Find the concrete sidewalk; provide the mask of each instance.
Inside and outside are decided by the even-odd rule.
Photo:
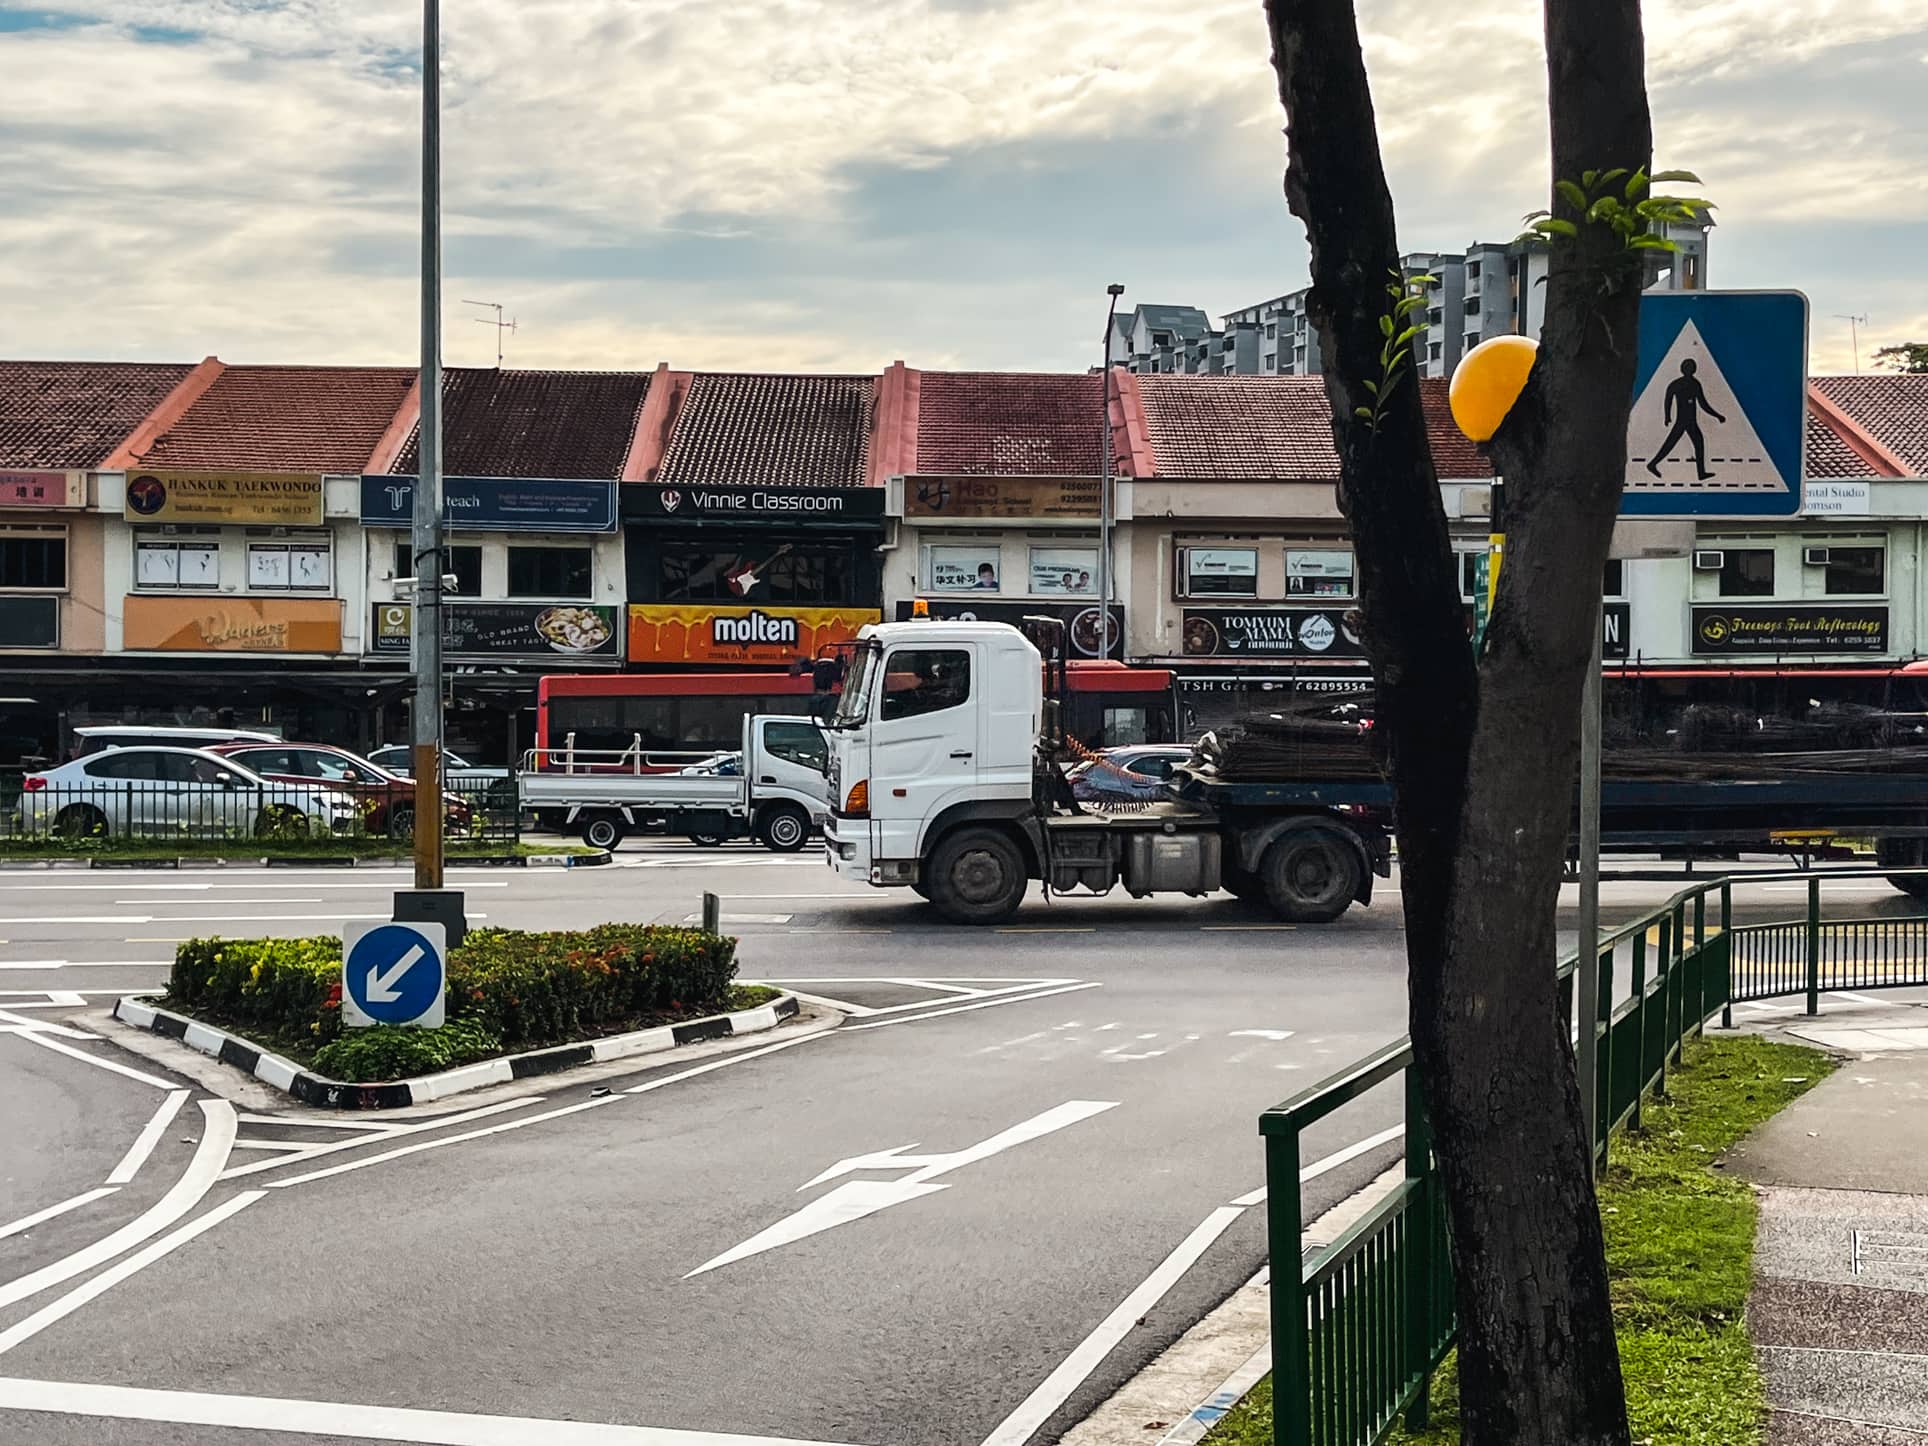
[[[1759,1186],[1760,1218],[1748,1322],[1766,1380],[1770,1411],[1767,1446],[1921,1446],[1928,1441],[1928,1008],[1884,1003],[1818,1019],[1774,1020],[1770,1032],[1854,1055],[1838,1071],[1736,1148],[1730,1158],[1733,1171]]]

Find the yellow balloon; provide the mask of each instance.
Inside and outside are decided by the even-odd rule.
[[[1503,335],[1484,340],[1465,355],[1455,369],[1449,388],[1449,403],[1454,420],[1464,434],[1478,443],[1492,439],[1524,387],[1538,351],[1538,341],[1522,335]]]

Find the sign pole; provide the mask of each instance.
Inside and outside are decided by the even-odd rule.
[[[1114,588],[1113,565],[1114,502],[1113,498],[1112,435],[1109,412],[1112,335],[1118,298],[1125,292],[1123,284],[1113,283],[1107,286],[1108,310],[1101,350],[1100,387],[1101,433],[1100,464],[1100,544],[1098,558],[1100,659],[1110,658],[1111,604]]]
[[[412,724],[413,774],[417,804],[413,835],[414,889],[396,894],[396,920],[438,921],[446,927],[449,946],[459,945],[466,931],[461,895],[444,890],[444,813],[440,755],[443,725],[442,490],[440,291],[442,276],[440,235],[439,0],[423,0],[423,99],[418,468],[413,497],[411,539],[415,584],[411,636],[415,691]]]
[[[1579,940],[1575,975],[1576,1069],[1589,1149],[1588,1157],[1590,1169],[1595,1161],[1593,1145],[1597,1138],[1597,1030],[1600,978],[1599,931],[1600,837],[1601,829],[1603,625],[1597,611],[1582,701],[1579,866]]]

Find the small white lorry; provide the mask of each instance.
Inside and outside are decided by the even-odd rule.
[[[831,814],[824,827],[829,867],[842,876],[881,887],[910,886],[954,922],[992,925],[1015,914],[1035,878],[1055,892],[1103,893],[1120,884],[1135,898],[1162,892],[1204,895],[1222,888],[1263,903],[1288,922],[1327,922],[1370,897],[1373,878],[1389,874],[1390,815],[1384,783],[1225,784],[1195,769],[1181,769],[1169,800],[1107,808],[1077,802],[1061,772],[1055,706],[1044,697],[1044,664],[1039,650],[1014,626],[984,622],[916,620],[866,626],[860,633],[837,710],[827,725]]]
[[[524,755],[517,779],[522,810],[535,814],[539,826],[578,834],[591,848],[613,848],[629,834],[654,825],[708,844],[750,833],[775,852],[797,852],[824,821],[828,808],[826,739],[820,725],[809,717],[762,716],[745,718],[738,772],[664,772],[638,742],[626,750],[533,749]]]

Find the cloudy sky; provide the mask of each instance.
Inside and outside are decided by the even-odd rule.
[[[1191,303],[1216,314],[1304,284],[1306,248],[1278,192],[1283,141],[1258,0],[444,0],[447,353],[458,364],[493,360],[493,334],[459,298],[501,301],[523,326],[507,343],[511,366],[877,369],[896,357],[929,367],[1070,368],[1095,358],[1107,281],[1124,281],[1128,300]],[[0,356],[407,362],[414,356],[420,7],[412,0],[0,0]],[[1928,0],[1649,0],[1647,26],[1660,164],[1696,169],[1721,207],[1709,268],[1717,287],[1800,287],[1812,300],[1813,370],[1849,369],[1848,312],[1868,316],[1860,348],[1927,336]],[[1539,8],[1529,0],[1360,0],[1405,247],[1440,250],[1510,236],[1547,190]]]

